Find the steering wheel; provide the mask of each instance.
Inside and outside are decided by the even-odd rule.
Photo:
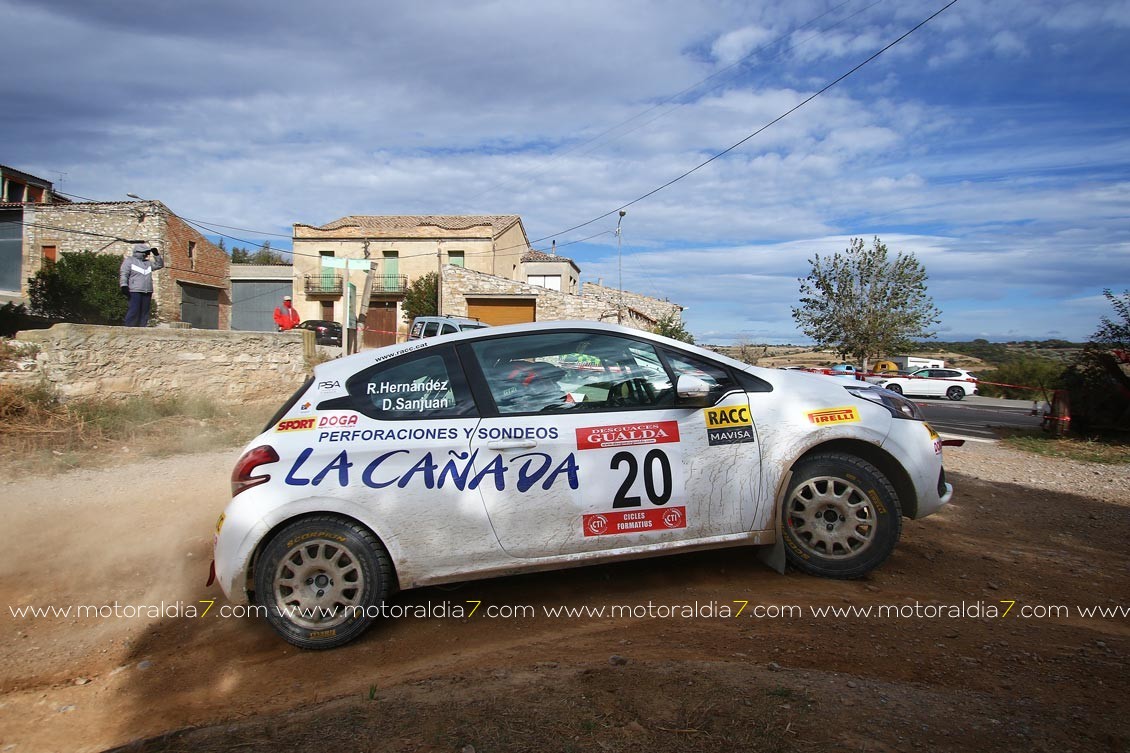
[[[610,388],[608,403],[616,407],[627,407],[643,405],[649,405],[654,403],[655,394],[653,385],[645,379],[636,377],[615,384]]]

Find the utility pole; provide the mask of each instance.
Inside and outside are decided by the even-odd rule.
[[[626,210],[620,210],[616,229],[615,233],[617,238],[618,266],[619,294],[619,298],[617,310],[617,324],[622,324],[623,320],[623,293],[622,270],[621,239],[621,222],[626,214]]]
[[[443,303],[442,298],[443,272],[442,245],[442,241],[437,241],[437,286],[436,301],[437,307],[436,316],[442,316]]]

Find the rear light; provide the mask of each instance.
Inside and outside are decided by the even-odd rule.
[[[242,455],[232,472],[231,481],[231,488],[233,497],[245,490],[266,482],[270,480],[270,475],[266,474],[256,476],[252,475],[256,468],[262,465],[279,461],[279,456],[272,446],[264,445],[250,450]]]

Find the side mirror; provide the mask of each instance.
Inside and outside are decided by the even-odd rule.
[[[678,376],[676,391],[679,405],[702,407],[710,405],[711,387],[708,383],[697,377],[687,374]]]

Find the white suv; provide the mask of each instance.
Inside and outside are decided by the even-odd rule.
[[[950,368],[931,368],[917,370],[908,375],[891,377],[877,381],[878,386],[906,395],[921,396],[946,397],[951,400],[958,401],[970,394],[977,394],[977,377],[968,371]]]
[[[408,339],[412,340],[433,337],[439,335],[449,334],[486,327],[490,325],[475,319],[451,316],[426,316],[414,318],[410,327]]]

